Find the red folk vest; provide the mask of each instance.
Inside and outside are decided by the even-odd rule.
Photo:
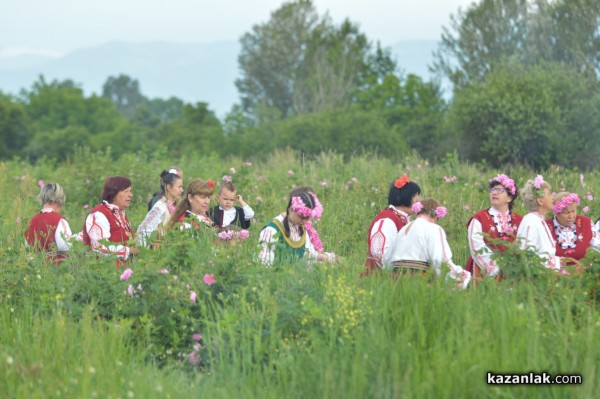
[[[522,220],[522,216],[514,212],[510,211],[511,223],[514,232],[509,234],[504,234],[500,235],[497,230],[496,225],[491,214],[489,212],[488,208],[477,213],[467,222],[466,226],[468,227],[473,219],[478,220],[482,226],[482,232],[484,235],[484,241],[486,245],[491,250],[495,252],[503,252],[506,250],[506,246],[502,245],[494,244],[490,241],[501,239],[511,243],[515,241],[518,228]],[[465,267],[464,269],[472,273],[475,271],[478,276],[479,274],[479,267],[475,268],[475,263],[470,255]]]
[[[373,227],[376,223],[382,219],[386,218],[391,219],[394,223],[398,232],[408,223],[408,219],[404,216],[400,215],[390,208],[386,208],[379,213],[373,220],[369,227],[368,234],[368,253],[367,258],[365,264],[366,268],[365,272],[361,273],[361,278],[370,275],[374,271],[378,269],[378,260],[374,259],[371,253],[371,236],[370,234]]]
[[[558,241],[558,238],[555,229],[553,218],[546,219],[546,222],[556,242],[556,255],[562,257],[570,257],[577,260],[584,258],[587,250],[593,237],[592,226],[592,220],[588,217],[581,215],[577,215],[575,223],[576,225],[576,248],[562,248]]]
[[[127,226],[121,226],[114,212],[102,203],[91,210],[89,216],[95,212],[99,212],[106,216],[110,225],[110,237],[108,241],[121,244],[125,244],[129,240],[134,238],[128,218],[125,215],[125,222]],[[91,246],[90,238],[86,228],[86,224],[84,221],[83,232],[83,241],[85,245]]]

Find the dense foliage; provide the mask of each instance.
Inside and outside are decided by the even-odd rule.
[[[537,256],[516,249],[501,261],[509,278],[499,284],[492,280],[464,292],[436,280],[375,278],[359,279],[366,254],[366,230],[373,216],[385,206],[390,182],[404,172],[421,185],[424,196],[438,198],[450,211],[441,223],[448,235],[456,263],[464,265],[468,253],[465,223],[473,213],[488,204],[485,181],[499,171],[461,163],[453,156],[434,166],[417,157],[407,157],[401,164],[373,155],[344,160],[342,155],[323,154],[308,162],[298,152],[275,152],[267,161],[249,163],[239,158],[219,159],[205,155],[181,159],[186,178],[220,178],[227,173],[256,213],[256,223],[250,227],[250,238],[234,246],[222,245],[208,229],[194,236],[174,231],[156,249],[143,251],[130,266],[133,272],[127,279],[110,259],[95,257],[78,244],[67,262],[57,267],[24,246],[23,231],[29,217],[37,211],[38,180],[61,182],[67,193],[66,214],[74,231],[78,231],[89,208],[97,202],[105,175],[123,174],[132,178],[136,195],[128,214],[135,227],[144,218],[148,196],[156,189],[158,173],[172,158],[128,154],[113,161],[108,153],[81,152],[64,165],[42,160],[35,165],[19,161],[0,163],[0,233],[0,362],[0,397],[66,396],[173,397],[208,395],[212,397],[465,397],[530,396],[591,397],[597,388],[600,332],[599,326],[597,256],[591,255],[585,263],[593,266],[583,275],[559,277],[540,268]],[[254,262],[259,229],[286,206],[286,195],[293,186],[312,184],[326,209],[316,226],[327,249],[340,255],[339,264],[308,267],[303,262],[266,268]],[[595,196],[600,188],[600,175],[556,167],[541,172],[554,189],[578,192],[589,216],[600,213]],[[579,386],[486,386],[485,372],[582,373],[584,384]],[[535,174],[530,169],[516,168],[508,171],[520,187]]]

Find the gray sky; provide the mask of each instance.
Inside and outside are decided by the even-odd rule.
[[[58,55],[80,48],[98,45],[112,41],[142,42],[158,41],[204,43],[237,40],[255,24],[266,22],[272,12],[285,2],[278,0],[64,0],[0,0],[0,57],[6,57],[30,51]],[[474,0],[313,0],[320,15],[328,12],[337,24],[346,17],[357,24],[371,41],[380,41],[385,47],[403,40],[440,39],[442,26],[449,26],[450,15],[469,6]]]

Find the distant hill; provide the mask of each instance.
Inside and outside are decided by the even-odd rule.
[[[239,53],[239,43],[234,41],[203,44],[193,44],[158,42],[148,43],[132,43],[114,42],[74,51],[60,58],[25,54],[13,57],[0,58],[0,88],[3,92],[16,94],[23,88],[30,88],[39,75],[43,74],[47,80],[57,79],[61,80],[70,79],[80,84],[86,94],[100,93],[107,77],[125,74],[139,81],[142,94],[151,98],[167,98],[174,96],[191,103],[201,101],[209,103],[209,108],[216,112],[219,117],[223,117],[238,100],[238,93],[234,82],[239,76],[237,57]],[[436,41],[407,41],[397,43],[390,47],[401,69],[406,73],[414,73],[428,80],[429,76],[427,66],[432,60],[431,54],[436,45]]]

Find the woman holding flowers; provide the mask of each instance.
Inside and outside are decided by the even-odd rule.
[[[172,213],[176,210],[177,201],[181,199],[181,195],[183,191],[182,180],[175,169],[171,169],[162,171],[160,176],[161,180],[161,190],[164,194],[153,206],[139,226],[136,233],[138,244],[146,247],[150,245],[149,238],[156,230],[160,234],[164,233],[164,229],[169,225]]]
[[[578,195],[574,193],[561,192],[555,196],[553,209],[554,217],[546,220],[548,226],[556,243],[556,255],[579,260],[585,257],[587,250],[590,246],[600,250],[600,237],[594,228],[592,220],[588,217],[577,214],[577,206],[581,203]]]
[[[307,257],[309,261],[328,262],[335,262],[335,255],[330,253],[320,253],[316,251],[304,225],[312,218],[322,215],[322,206],[318,199],[313,194],[306,192],[299,192],[290,199],[285,213],[279,215],[266,225],[260,232],[259,243],[261,250],[258,257],[262,264],[269,266],[283,259],[298,259]]]
[[[185,193],[185,197],[176,208],[171,218],[171,224],[180,223],[181,229],[199,229],[203,227],[212,227],[213,223],[208,214],[211,198],[214,192],[215,184],[210,180],[194,179],[188,183]]]
[[[467,222],[470,256],[464,269],[472,273],[473,277],[477,279],[483,276],[495,277],[500,272],[496,261],[491,258],[495,252],[503,252],[507,247],[497,242],[503,239],[507,244],[515,241],[517,229],[523,217],[511,210],[518,195],[518,190],[513,180],[505,174],[500,174],[489,180],[489,193],[490,207],[478,212]]]
[[[437,224],[439,219],[444,218],[448,212],[436,199],[427,199],[412,204],[412,211],[416,216],[415,220],[403,227],[398,235],[391,264],[386,268],[400,274],[412,274],[422,271],[433,270],[438,278],[441,274],[441,264],[447,264],[450,270],[447,277],[454,279],[460,288],[466,288],[471,278],[471,273],[454,264],[452,260],[452,252],[447,241],[445,231]]]
[[[560,257],[556,255],[556,250],[554,237],[549,227],[545,221],[545,215],[553,209],[553,196],[551,192],[551,186],[544,180],[542,176],[538,175],[534,180],[528,180],[522,190],[523,204],[529,210],[528,214],[524,216],[517,231],[517,237],[520,241],[520,245],[521,249],[532,248],[543,260],[543,266],[550,269],[558,271],[561,269],[561,263],[564,262]]]
[[[365,263],[366,271],[361,276],[369,275],[375,271],[386,267],[390,265],[394,249],[394,245],[399,232],[408,222],[409,215],[413,214],[411,206],[420,200],[419,196],[421,192],[420,187],[406,176],[402,176],[391,184],[388,196],[388,207],[380,212],[373,220],[369,228],[368,243],[368,250],[367,259]]]

